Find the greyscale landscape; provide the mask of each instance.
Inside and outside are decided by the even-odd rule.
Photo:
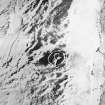
[[[105,1],[103,0],[0,0],[0,105],[105,105]]]

